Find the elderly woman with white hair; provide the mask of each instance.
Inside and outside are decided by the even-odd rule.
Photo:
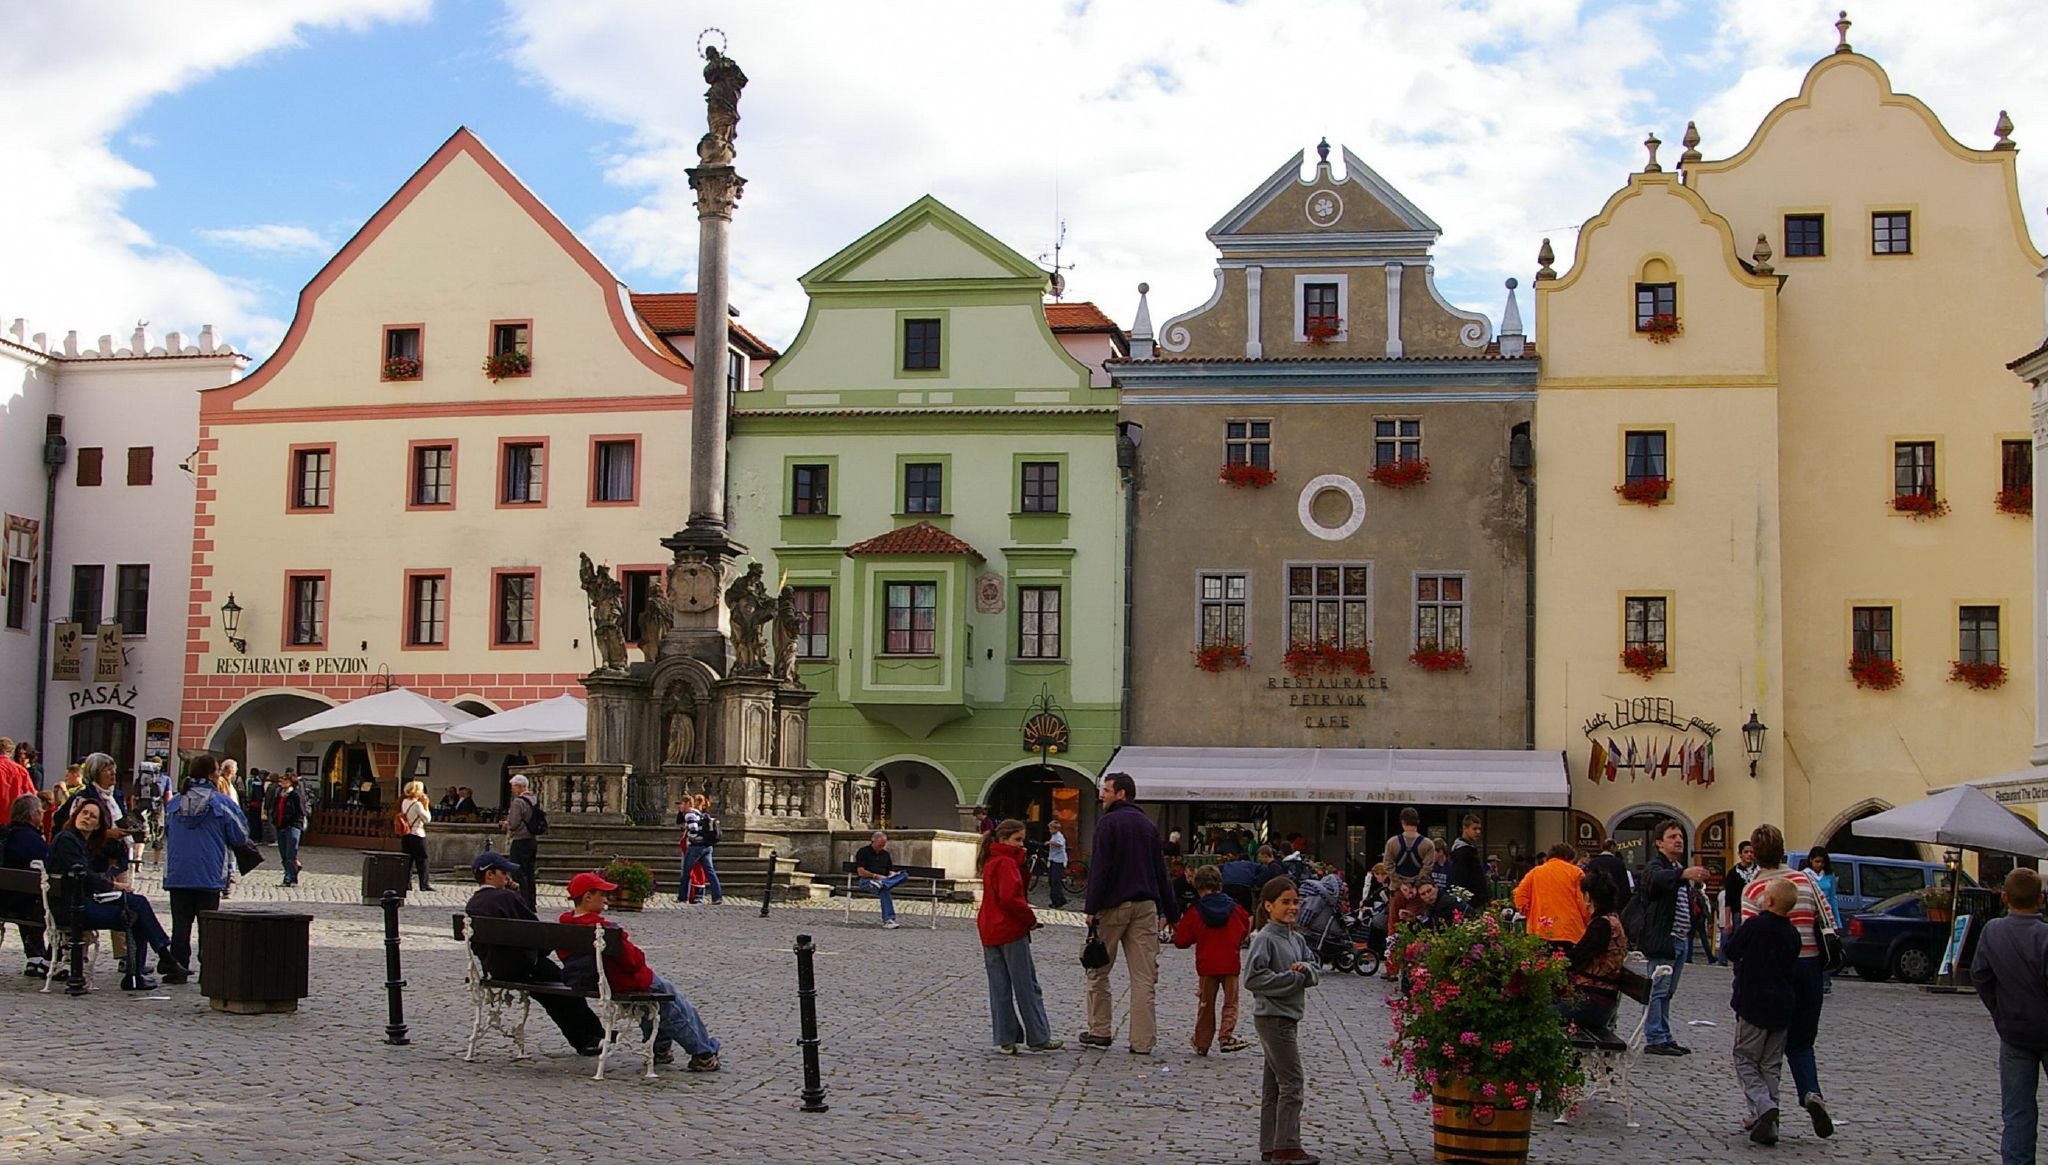
[[[529,791],[529,780],[524,774],[515,774],[509,779],[511,799],[506,808],[503,829],[508,838],[507,855],[519,866],[518,891],[530,907],[535,904],[537,869],[537,834],[546,830],[545,814],[539,808],[537,800]]]

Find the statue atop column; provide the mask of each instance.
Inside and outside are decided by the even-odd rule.
[[[733,652],[732,676],[765,675],[771,671],[761,638],[762,629],[776,618],[775,603],[763,580],[763,566],[756,562],[726,589],[725,598],[729,614],[729,639]]]
[[[706,63],[703,75],[709,87],[706,93],[709,132],[701,138],[697,148],[701,163],[707,166],[730,164],[735,154],[736,129],[740,118],[738,110],[739,97],[748,80],[736,62],[713,46],[706,46],[704,52]]]
[[[797,660],[799,640],[809,617],[796,609],[794,588],[785,584],[776,597],[773,625],[774,674],[778,680],[792,684],[798,683]]]
[[[589,605],[593,642],[601,658],[598,670],[623,671],[626,665],[626,643],[624,633],[623,596],[620,584],[611,574],[608,566],[595,565],[587,553],[580,553],[580,581]]]

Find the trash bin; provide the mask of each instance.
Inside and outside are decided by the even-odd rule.
[[[360,851],[363,858],[361,885],[361,900],[366,905],[379,905],[385,890],[395,890],[402,899],[407,893],[411,880],[411,858],[403,852],[375,851]]]
[[[235,1014],[295,1013],[299,1000],[309,995],[309,934],[312,915],[277,911],[204,911],[198,914],[200,987],[214,1010]]]

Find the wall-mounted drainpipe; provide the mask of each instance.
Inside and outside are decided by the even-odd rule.
[[[1525,494],[1525,749],[1532,750],[1536,747],[1536,714],[1535,691],[1537,661],[1536,624],[1536,558],[1537,536],[1536,484],[1533,475],[1533,443],[1529,422],[1514,425],[1511,436],[1509,466],[1520,482]]]
[[[1123,620],[1122,666],[1119,713],[1119,745],[1128,745],[1131,739],[1133,636],[1135,540],[1136,525],[1135,486],[1137,450],[1142,438],[1142,426],[1132,422],[1120,422],[1118,426],[1117,449],[1117,464],[1124,493],[1123,566],[1122,616]]]
[[[63,417],[51,413],[46,420],[46,439],[43,451],[43,461],[46,471],[46,495],[41,536],[41,609],[38,613],[38,644],[35,675],[30,679],[35,693],[34,740],[39,754],[47,754],[49,750],[45,722],[48,695],[46,678],[48,674],[51,625],[49,616],[54,563],[54,512],[58,475],[67,460],[67,442],[62,433]]]

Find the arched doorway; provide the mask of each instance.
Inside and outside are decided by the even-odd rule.
[[[1694,827],[1689,818],[1667,805],[1647,804],[1629,808],[1609,821],[1608,838],[1616,843],[1617,851],[1629,869],[1639,875],[1646,864],[1654,841],[1653,833],[1658,823],[1667,819],[1676,822],[1683,828],[1689,849],[1693,845]]]
[[[301,787],[324,804],[329,803],[318,762],[327,746],[317,741],[283,741],[277,729],[333,706],[332,701],[306,693],[283,689],[254,694],[233,708],[215,724],[206,737],[206,749],[218,756],[236,759],[245,775],[259,768],[269,771],[295,771],[301,775]]]
[[[134,769],[135,751],[135,719],[130,713],[102,708],[78,714],[71,718],[69,729],[70,757],[79,760],[92,753],[105,753],[113,758],[117,767],[117,787],[126,797]]]
[[[877,825],[884,828],[911,829],[961,829],[959,806],[963,799],[953,778],[930,762],[914,759],[890,759],[872,769],[869,775],[883,778],[877,805]]]
[[[996,775],[984,790],[983,801],[995,819],[1014,818],[1025,822],[1030,840],[1045,841],[1055,824],[1065,832],[1071,853],[1080,853],[1091,831],[1097,799],[1094,780],[1086,774],[1057,762],[1045,766],[1033,759]]]
[[[1840,812],[1821,832],[1821,844],[1830,852],[1913,861],[1924,860],[1921,845],[1910,841],[1862,836],[1851,831],[1851,823],[1892,808],[1890,803],[1871,797]]]

